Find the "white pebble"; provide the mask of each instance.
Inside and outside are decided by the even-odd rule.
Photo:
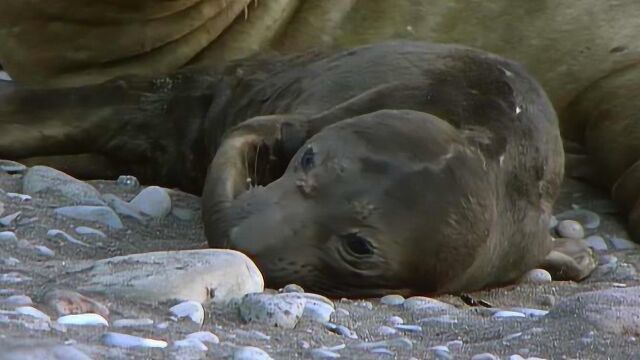
[[[28,281],[32,280],[31,279],[30,277],[23,275],[17,272],[10,272],[8,273],[0,274],[0,283],[7,283],[16,284]]]
[[[29,316],[43,320],[47,321],[48,322],[50,321],[50,317],[48,315],[41,311],[33,307],[29,306],[22,306],[15,309],[15,311],[19,314]]]
[[[201,342],[204,343],[218,344],[220,342],[218,336],[217,336],[211,332],[207,331],[200,331],[189,334],[185,337],[188,339],[192,339],[190,338],[196,339]]]
[[[302,317],[306,319],[312,320],[317,322],[324,323],[329,322],[331,314],[333,314],[335,310],[333,305],[327,304],[326,302],[313,299],[305,297],[305,303]]]
[[[46,257],[53,257],[55,256],[55,252],[49,248],[45,246],[41,245],[35,245],[34,248],[37,251],[38,255]]]
[[[578,240],[583,239],[585,234],[582,226],[579,222],[572,220],[561,220],[556,227],[556,230],[561,237],[565,238],[574,239]]]
[[[541,284],[548,283],[552,282],[552,278],[551,274],[547,271],[543,269],[532,269],[523,275],[520,281],[521,283],[534,284]]]
[[[606,242],[602,236],[598,235],[590,235],[592,236],[588,236],[585,240],[589,246],[593,249],[597,251],[606,251],[608,250],[608,246]]]
[[[16,242],[19,240],[18,239],[15,233],[11,231],[4,231],[0,232],[0,242]]]
[[[495,318],[521,318],[526,317],[526,315],[520,312],[503,310],[497,312],[492,316]]]
[[[245,346],[238,349],[234,352],[233,357],[234,360],[272,360],[268,353],[261,349],[256,347],[249,346]]]
[[[472,360],[498,360],[500,359],[496,356],[490,353],[480,353],[482,354],[477,354],[472,356],[471,359]]]
[[[87,247],[91,247],[88,244],[82,241],[76,239],[62,230],[54,229],[52,229],[47,232],[47,236],[48,238],[53,240],[57,239],[61,239],[74,244]]]
[[[243,297],[240,304],[240,314],[243,319],[248,322],[256,321],[273,326],[285,328],[294,328],[303,314],[306,300],[298,294],[292,293],[285,293],[273,295],[264,293],[250,293]]]
[[[397,333],[397,330],[391,327],[383,325],[383,326],[378,327],[377,331],[378,333],[379,334],[384,336],[393,335]]]
[[[111,332],[106,332],[102,337],[102,341],[105,345],[126,348],[142,347],[143,348],[164,348],[168,346],[167,342],[161,340],[157,340],[139,337],[126,334]]]
[[[449,310],[453,308],[453,306],[447,303],[434,299],[422,296],[415,296],[409,298],[403,303],[403,307],[407,310],[412,311],[417,311],[432,310],[436,311],[441,310]]]
[[[75,228],[75,232],[80,235],[95,235],[100,237],[105,238],[107,237],[104,232],[100,231],[100,230],[85,226],[79,226]]]
[[[525,360],[525,358],[517,354],[516,354],[509,356],[508,360]]]
[[[386,319],[386,323],[392,326],[394,326],[399,325],[404,323],[404,321],[401,317],[397,316],[392,316]]]
[[[33,303],[31,298],[29,296],[23,295],[14,295],[7,297],[0,300],[0,303],[11,305],[19,306],[24,305],[30,305]]]
[[[184,347],[197,349],[198,350],[207,352],[206,351],[208,350],[207,346],[197,339],[193,338],[187,338],[182,340],[178,340],[173,343],[173,346],[177,348],[184,348]]]
[[[187,317],[196,323],[202,325],[204,321],[205,314],[203,306],[199,302],[193,301],[185,301],[176,305],[175,305],[169,309],[172,315],[176,316],[178,318],[182,318]]]
[[[8,215],[1,218],[0,219],[0,225],[5,226],[3,227],[8,227],[21,215],[21,211],[19,211]]]
[[[148,319],[142,318],[144,319],[120,319],[113,321],[112,326],[115,327],[143,327],[150,326],[154,324],[154,320]]]
[[[450,349],[454,350],[458,350],[462,349],[463,345],[464,345],[463,341],[459,340],[455,340],[447,342],[446,346]]]
[[[61,317],[57,319],[57,323],[64,325],[92,326],[110,326],[105,318],[98,314],[92,313],[85,313],[83,314],[76,314],[66,315]]]
[[[17,193],[10,192],[6,194],[9,198],[14,199],[18,199],[22,202],[27,202],[32,200],[32,197],[29,195]]]
[[[547,315],[549,311],[545,310],[530,308],[513,308],[512,311],[515,311],[523,314],[528,317],[541,317]]]
[[[335,352],[325,349],[319,348],[321,349],[314,349],[310,351],[310,354],[313,359],[332,359],[339,358],[341,357],[339,353]]]
[[[155,218],[162,218],[168,215],[171,211],[171,200],[166,190],[163,188],[156,186],[149,186],[141,191],[135,198],[130,201],[131,204],[145,214]]]
[[[384,296],[380,299],[380,303],[385,305],[394,306],[402,305],[405,300],[404,296],[392,294],[394,295],[388,295]]]

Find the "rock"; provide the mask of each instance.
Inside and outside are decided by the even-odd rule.
[[[12,267],[16,266],[21,263],[20,262],[19,260],[13,257],[9,257],[5,258],[0,258],[0,265],[4,265]]]
[[[397,333],[397,330],[393,328],[388,326],[382,325],[377,328],[377,333],[384,336],[393,335]]]
[[[99,237],[106,238],[107,237],[104,232],[100,231],[100,230],[85,226],[79,226],[75,228],[75,232],[80,235],[94,235]]]
[[[574,209],[568,210],[556,215],[557,220],[572,220],[580,223],[584,228],[589,230],[593,230],[597,229],[600,225],[600,218],[598,214],[592,211],[578,208]]]
[[[178,299],[201,302],[212,301],[217,304],[226,304],[233,300],[239,300],[245,294],[264,291],[264,282],[262,276],[255,264],[244,254],[232,250],[218,249],[154,252],[121,256],[96,261],[88,273],[89,279],[80,285],[81,290],[118,297],[124,297],[134,301],[153,303]]]
[[[124,216],[133,218],[143,223],[143,224],[147,222],[147,216],[138,209],[129,203],[121,199],[117,196],[113,194],[106,194],[102,196],[109,206],[118,214]]]
[[[142,328],[152,326],[155,322],[151,319],[146,318],[136,319],[128,319],[119,319],[112,322],[112,326],[118,328],[118,327],[125,328]]]
[[[433,352],[435,358],[439,360],[451,359],[450,349],[446,346],[440,345],[439,346],[435,346],[428,349]]]
[[[199,212],[191,209],[173,206],[171,212],[172,215],[178,219],[182,221],[188,222],[192,222],[196,220],[201,212]]]
[[[357,334],[348,328],[342,325],[338,325],[331,323],[326,323],[325,326],[326,329],[338,335],[348,338],[352,339],[356,339],[358,338]]]
[[[572,220],[562,220],[557,224],[556,230],[560,237],[574,239],[579,240],[584,238],[585,234],[584,230],[582,226],[579,222]]]
[[[0,356],[1,360],[91,360],[91,358],[81,351],[70,345],[63,345],[48,341],[37,341],[18,339],[3,339],[0,343],[0,349],[2,349]]]
[[[0,218],[0,226],[8,227],[12,226],[12,223],[20,216],[22,212],[18,211]]]
[[[116,181],[116,185],[124,189],[131,190],[136,190],[140,187],[140,183],[136,177],[135,176],[127,175],[122,175],[118,177]]]
[[[304,294],[299,295],[306,300],[305,301],[304,309],[302,317],[305,319],[311,320],[316,322],[325,323],[329,321],[331,316],[335,311],[335,308],[332,302],[328,299],[322,296],[315,294],[304,293]],[[299,293],[289,293],[292,294],[301,294]]]
[[[5,173],[12,174],[20,174],[24,173],[27,169],[28,168],[24,165],[20,163],[14,161],[8,160],[0,160],[0,171]]]
[[[543,269],[532,269],[523,275],[520,280],[520,283],[533,284],[543,284],[552,282],[552,278],[550,273]]]
[[[90,245],[73,237],[65,232],[61,230],[56,229],[52,229],[47,232],[47,237],[52,240],[60,239],[61,240],[77,245],[88,247],[90,247]]]
[[[105,318],[98,314],[92,313],[86,313],[84,314],[78,314],[66,315],[58,318],[57,321],[58,324],[66,325],[89,326],[110,326]]]
[[[93,299],[71,290],[54,289],[46,292],[43,297],[43,301],[46,306],[55,311],[58,316],[70,315],[72,314],[95,313],[107,318],[109,316],[109,312],[108,308],[99,302]]]
[[[598,235],[590,235],[592,236],[588,236],[585,240],[587,242],[590,247],[596,251],[607,251],[608,247],[606,242],[602,236]]]
[[[173,346],[177,348],[191,348],[206,352],[208,350],[207,346],[197,339],[193,338],[187,338],[182,340],[178,340],[173,343]]]
[[[3,231],[1,232],[0,233],[0,243],[5,242],[16,242],[19,240],[18,239],[15,233],[11,231]]]
[[[477,354],[472,356],[471,359],[472,360],[499,360],[499,358],[497,356],[490,353],[480,353],[482,354]]]
[[[403,306],[406,310],[415,312],[416,311],[446,311],[450,310],[455,309],[455,307],[447,303],[434,299],[426,297],[420,296],[416,296],[408,298],[404,301]]]
[[[31,298],[29,296],[23,295],[12,295],[5,298],[1,299],[0,300],[0,304],[3,304],[11,306],[19,306],[30,305],[33,303]]]
[[[135,198],[130,201],[130,204],[141,212],[154,218],[163,218],[171,212],[171,199],[165,189],[157,186],[149,186],[141,191]]]
[[[36,250],[37,254],[37,255],[45,257],[53,257],[55,256],[55,252],[49,248],[45,246],[41,245],[36,245],[32,247]]]
[[[301,286],[294,284],[289,284],[285,286],[278,292],[285,293],[303,293],[305,292],[303,288]]]
[[[398,324],[400,325],[396,325],[395,328],[396,329],[407,332],[413,332],[417,333],[418,332],[422,332],[422,327],[418,325],[404,324]]]
[[[393,295],[388,295],[384,296],[380,299],[380,303],[385,305],[394,306],[402,305],[404,303],[405,299],[403,296],[399,295],[391,294]]]
[[[125,348],[165,348],[168,344],[164,341],[145,338],[130,335],[119,333],[112,332],[108,332],[103,335],[101,339],[102,343],[108,346],[120,347]]]
[[[244,346],[246,347],[241,347],[236,350],[233,355],[233,360],[272,360],[272,358],[263,350],[259,348],[250,346]]]
[[[526,317],[526,315],[520,312],[514,311],[509,311],[503,310],[495,313],[492,317],[500,319],[507,318],[522,318]]]
[[[8,198],[13,199],[17,199],[21,202],[28,202],[32,200],[32,197],[29,195],[17,193],[10,192],[6,194]]]
[[[578,322],[577,326],[582,326],[586,324],[596,330],[620,335],[640,333],[640,286],[624,288],[615,288],[581,293],[564,298],[553,307],[545,318],[565,322]]]
[[[615,237],[610,237],[609,240],[612,244],[616,250],[629,250],[638,248],[638,244],[626,239],[613,236]]]
[[[386,323],[392,326],[396,326],[404,323],[404,320],[401,318],[397,316],[392,316],[386,319]]]
[[[189,339],[191,338],[196,339],[201,342],[204,343],[218,344],[220,342],[218,336],[208,331],[200,331],[189,334],[185,337]]]
[[[185,301],[173,306],[169,309],[170,313],[179,319],[186,317],[190,319],[197,324],[202,325],[204,321],[205,313],[204,309],[201,303],[196,301],[188,300],[190,301]]]
[[[339,358],[341,357],[339,353],[327,349],[319,348],[318,349],[314,349],[310,350],[310,352],[311,358],[316,359],[332,359]]]
[[[31,278],[25,275],[21,274],[17,272],[10,272],[8,273],[0,274],[0,283],[17,284],[29,281],[33,280]]]
[[[33,307],[29,306],[20,306],[22,307],[18,307],[14,310],[19,314],[29,316],[42,320],[49,322],[51,320],[49,316],[41,311]]]
[[[55,209],[54,212],[59,215],[75,219],[96,222],[107,226],[114,229],[121,229],[124,227],[118,215],[110,208],[106,206],[68,206]]]
[[[462,348],[464,345],[463,341],[459,340],[455,340],[447,342],[446,347],[449,349],[456,351],[462,349]]]
[[[527,308],[512,308],[511,311],[513,311],[524,314],[527,317],[535,318],[544,316],[548,314],[548,311],[539,309]]]
[[[293,328],[302,316],[305,304],[305,299],[287,294],[278,294],[274,295],[263,293],[252,293],[244,296],[240,304],[240,314],[244,321],[251,322],[255,321],[269,325],[285,328]]]
[[[413,348],[413,342],[407,338],[402,337],[386,340],[374,342],[363,342],[355,345],[354,348],[359,349],[363,349],[367,350],[377,348],[381,348],[385,347],[390,348],[394,348],[410,350]]]
[[[69,201],[70,204],[79,205],[96,205],[100,206],[105,204],[101,197],[99,192],[92,186],[55,169],[44,166],[34,166],[29,169],[24,176],[23,181],[23,193],[34,196],[33,195],[45,191],[58,193]]]

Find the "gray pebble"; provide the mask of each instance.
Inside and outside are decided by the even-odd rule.
[[[550,230],[555,229],[556,225],[557,227],[558,222],[557,218],[555,216],[551,216],[550,218],[548,227]]]
[[[106,194],[102,196],[109,206],[118,214],[126,217],[130,217],[135,219],[139,221],[143,224],[147,222],[147,216],[138,209],[133,206],[127,202],[121,199],[117,196],[113,194]]]
[[[19,260],[13,257],[9,257],[5,258],[0,258],[0,265],[12,266],[16,266],[21,263],[20,262]]]
[[[405,349],[409,350],[413,348],[413,342],[405,337],[397,338],[379,341],[373,342],[363,342],[355,345],[354,347],[358,349],[369,349],[386,347],[390,348],[394,348]]]
[[[354,339],[358,339],[358,337],[356,333],[352,331],[348,328],[342,325],[338,325],[331,323],[325,323],[325,328],[330,331],[336,334],[347,338]]]
[[[127,348],[165,348],[168,344],[164,341],[145,338],[119,333],[112,332],[108,332],[103,335],[101,339],[103,344],[109,346]]]
[[[6,194],[8,198],[13,199],[17,199],[21,202],[28,202],[32,200],[32,197],[29,195],[17,193],[10,192]]]
[[[207,346],[197,339],[193,338],[185,338],[185,339],[174,341],[173,346],[175,348],[190,348],[195,349],[206,352],[209,348]]]
[[[447,360],[452,359],[449,348],[446,346],[439,345],[441,346],[435,346],[431,348],[430,349],[437,360]]]
[[[54,191],[59,193],[66,198],[73,204],[90,205],[105,205],[98,191],[92,186],[55,169],[44,166],[34,166],[29,169],[24,176],[23,181],[23,193],[30,195],[46,191]]]
[[[560,237],[579,240],[584,238],[585,234],[584,230],[582,226],[579,222],[572,220],[562,220],[557,224],[556,230]]]
[[[310,348],[310,344],[306,341],[302,340],[299,340],[297,343],[298,347],[299,347],[306,350]]]
[[[521,283],[532,284],[543,284],[552,282],[552,278],[550,273],[543,269],[532,269],[523,275],[520,281]]]
[[[472,356],[471,359],[472,360],[498,360],[500,359],[496,356],[490,353],[480,353],[482,354],[477,354]]]
[[[353,304],[356,306],[364,308],[368,310],[373,310],[373,305],[371,302],[363,300],[359,300],[361,301],[357,301]]]
[[[137,190],[140,186],[140,184],[138,180],[135,176],[129,175],[120,175],[116,181],[116,185],[124,189],[131,190]]]
[[[610,237],[609,240],[612,244],[616,250],[629,250],[638,248],[638,244],[626,239],[618,237]]]
[[[414,296],[409,298],[403,303],[403,307],[407,310],[412,311],[426,311],[424,310],[433,311],[444,311],[449,310],[454,308],[453,306],[447,303],[434,299],[422,296]]]
[[[233,355],[233,360],[272,360],[268,353],[261,349],[256,347],[249,346],[245,346],[237,349]]]
[[[310,354],[313,359],[332,359],[339,358],[341,357],[339,353],[325,349],[319,348],[321,349],[314,349],[310,351]]]
[[[88,247],[90,247],[90,245],[84,242],[74,238],[74,237],[61,230],[56,229],[52,229],[47,232],[47,238],[54,240],[56,239],[63,240],[70,243],[77,245]]]
[[[336,315],[337,315],[341,316],[346,317],[350,316],[350,312],[347,310],[343,308],[337,308],[335,311]]]
[[[384,296],[380,299],[380,303],[385,305],[394,306],[402,305],[405,300],[404,296],[392,294],[394,295],[388,295]]]
[[[33,303],[31,298],[29,296],[25,295],[13,295],[2,299],[0,299],[0,303],[8,305],[17,306],[31,305]]]
[[[100,230],[85,226],[79,226],[75,228],[75,232],[80,235],[95,235],[100,237],[105,238],[107,237],[104,232],[100,231]]]
[[[588,236],[585,240],[589,246],[593,249],[597,251],[607,251],[608,247],[606,242],[602,236],[598,235],[590,235],[592,236]]]
[[[397,316],[391,316],[386,319],[386,323],[390,325],[390,326],[394,326],[399,325],[404,323],[404,321],[401,317]]]
[[[305,297],[305,303],[302,317],[306,319],[322,323],[325,323],[329,321],[331,316],[335,310],[333,305],[321,300],[310,298]]]
[[[418,320],[419,321],[417,322],[426,327],[435,325],[436,324],[455,324],[459,321],[458,320],[448,315],[443,315],[441,316],[440,316],[425,318]]]
[[[0,242],[16,242],[19,240],[18,239],[15,233],[11,231],[4,231],[0,232]]]
[[[218,336],[209,331],[199,331],[187,335],[186,338],[191,339],[191,338],[196,339],[201,342],[204,343],[218,344],[220,342]]]
[[[170,313],[178,318],[188,318],[197,324],[202,325],[204,321],[205,314],[204,309],[201,303],[194,301],[185,301],[173,306],[169,309]]]
[[[154,321],[150,319],[143,318],[141,319],[119,319],[112,322],[112,326],[115,327],[131,328],[142,327],[146,327],[150,326],[154,324]]]
[[[538,299],[538,301],[537,301],[540,305],[545,306],[551,307],[555,305],[556,301],[556,297],[552,295],[541,295]]]
[[[17,309],[14,310],[19,314],[32,317],[49,322],[51,320],[49,316],[43,312],[33,307],[29,306],[23,306],[15,308]]]
[[[171,199],[165,189],[157,186],[149,186],[141,191],[135,198],[130,201],[130,204],[145,214],[155,218],[163,218],[171,212]]]
[[[557,220],[573,220],[579,222],[585,229],[594,230],[598,228],[600,224],[600,218],[598,214],[592,211],[578,208],[579,209],[574,209],[568,210],[556,215]]]
[[[396,329],[407,332],[422,332],[422,327],[418,325],[404,324],[398,324],[400,325],[396,325],[395,328]]]
[[[0,225],[5,227],[9,227],[13,225],[11,224],[21,215],[21,211],[18,211],[0,218]]]
[[[23,173],[27,170],[26,166],[20,163],[14,161],[6,160],[0,160],[0,171],[10,174],[19,174]]]
[[[36,245],[32,247],[36,250],[37,254],[37,255],[45,257],[53,257],[55,256],[55,252],[49,248],[45,246],[41,245]]]
[[[282,293],[304,293],[304,289],[300,286],[296,284],[289,284],[285,286],[279,291]]]
[[[521,312],[503,310],[497,312],[492,316],[495,318],[523,318],[527,316]]]
[[[395,353],[388,349],[384,348],[373,348],[375,349],[371,349],[369,352],[377,354],[387,355],[391,356],[395,356]]]
[[[285,328],[293,328],[302,316],[306,301],[303,297],[291,296],[297,294],[280,294],[272,295],[264,293],[250,293],[243,297],[240,304],[240,314],[243,319],[248,322],[256,321],[270,325]]]
[[[26,282],[32,280],[30,277],[21,274],[17,272],[10,272],[8,273],[0,274],[0,283],[16,284]]]
[[[191,209],[178,207],[172,207],[171,214],[178,219],[182,221],[189,222],[194,221],[198,216],[199,212]]]
[[[388,326],[382,325],[383,326],[379,326],[377,330],[377,333],[384,336],[393,335],[397,333],[397,330],[393,328]]]
[[[464,344],[462,340],[453,340],[446,343],[447,348],[455,351],[457,350],[461,350]]]
[[[529,317],[541,317],[547,315],[548,311],[539,309],[529,308],[514,308],[511,310],[522,313],[526,316]]]
[[[122,229],[124,226],[116,213],[111,208],[104,206],[69,206],[55,209],[54,212],[59,215],[79,220],[91,221],[103,224],[114,229]]]

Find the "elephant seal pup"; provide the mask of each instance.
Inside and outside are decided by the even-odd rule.
[[[557,274],[572,273],[575,278],[583,278],[596,266],[588,249],[570,256],[554,253],[548,230],[551,209],[563,176],[563,153],[556,115],[543,90],[519,65],[489,54],[461,47],[402,42],[377,46],[387,54],[377,56],[373,47],[351,50],[348,73],[339,62],[318,73],[319,79],[294,86],[288,101],[318,103],[329,96],[338,98],[350,88],[355,95],[319,114],[256,117],[241,124],[227,133],[210,167],[204,190],[204,222],[211,247],[230,247],[248,254],[257,262],[271,287],[294,282],[311,290],[338,296],[369,296],[390,293],[422,293],[467,291],[514,281],[526,271],[544,263]],[[290,161],[282,175],[264,180],[258,170],[279,156]],[[295,154],[281,156],[292,149]]]

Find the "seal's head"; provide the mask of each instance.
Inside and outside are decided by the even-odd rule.
[[[466,271],[473,265],[478,250],[486,244],[495,215],[494,194],[478,151],[471,147],[463,134],[443,120],[422,112],[385,110],[348,119],[324,128],[298,148],[280,177],[263,181],[264,186],[246,186],[242,183],[253,170],[244,164],[262,163],[255,158],[260,142],[247,133],[232,131],[220,148],[210,168],[204,195],[206,231],[210,244],[216,247],[229,247],[245,253],[255,260],[271,287],[295,283],[312,290],[334,295],[373,295],[402,292],[406,289],[428,292],[439,291],[464,284]],[[239,151],[248,144],[258,145],[251,151]],[[246,162],[244,157],[254,158]]]

